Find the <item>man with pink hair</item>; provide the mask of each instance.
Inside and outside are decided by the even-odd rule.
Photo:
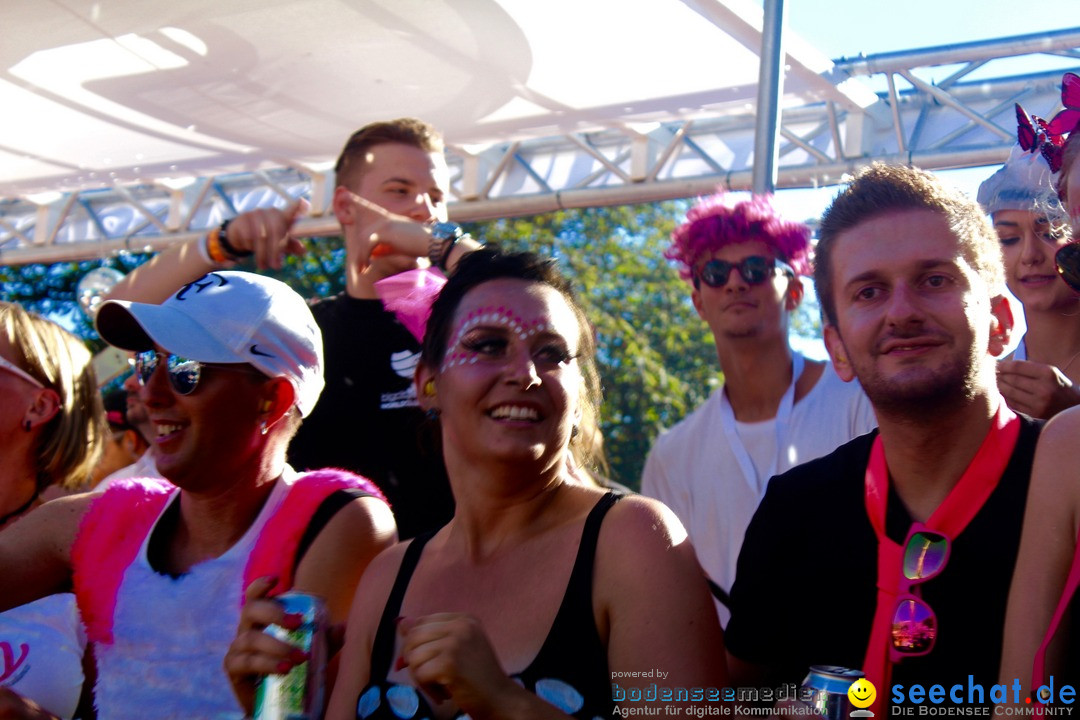
[[[642,480],[642,494],[657,498],[672,508],[686,527],[713,588],[722,625],[730,617],[725,598],[734,581],[736,564],[746,528],[772,476],[823,454],[876,426],[872,409],[857,383],[845,384],[821,362],[809,360],[791,348],[788,338],[792,314],[803,300],[804,290],[800,276],[809,272],[810,231],[805,225],[781,219],[766,195],[739,200],[720,194],[705,198],[689,212],[685,223],[676,229],[667,256],[678,264],[681,276],[693,282],[692,300],[698,313],[712,331],[725,382],[698,409],[659,437],[648,457]]]

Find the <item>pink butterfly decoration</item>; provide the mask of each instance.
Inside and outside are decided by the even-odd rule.
[[[1065,136],[1080,126],[1080,76],[1069,71],[1062,78],[1062,104],[1066,107],[1049,121],[1027,113],[1019,104],[1015,105],[1018,124],[1018,142],[1025,151],[1038,152],[1044,157],[1053,173],[1059,172],[1061,168]]]
[[[1050,134],[1060,136],[1072,132],[1080,122],[1080,76],[1071,72],[1066,72],[1062,80],[1062,103],[1065,108],[1047,123],[1047,129]]]

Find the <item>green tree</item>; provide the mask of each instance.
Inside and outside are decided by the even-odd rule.
[[[659,431],[677,422],[705,399],[719,381],[714,347],[705,324],[697,316],[690,301],[689,288],[663,254],[676,223],[682,219],[688,206],[684,201],[659,204],[571,210],[536,216],[470,224],[467,228],[479,240],[498,243],[508,249],[528,249],[556,257],[576,288],[594,325],[605,398],[601,420],[612,478],[629,486],[637,487],[646,455]],[[124,254],[105,261],[0,267],[1,299],[16,302],[62,322],[98,349],[102,344],[75,300],[75,285],[89,270],[104,264],[126,273],[146,260],[148,256]],[[306,240],[307,253],[287,260],[283,270],[272,273],[306,297],[325,297],[344,290],[344,250],[340,237]]]
[[[86,341],[93,350],[100,350],[104,345],[98,337],[90,319],[82,310],[77,301],[77,284],[88,272],[99,267],[108,267],[125,274],[149,259],[150,255],[144,254],[122,253],[104,260],[100,260],[46,264],[31,264],[19,266],[0,266],[0,300],[18,303],[27,309],[52,319]]]

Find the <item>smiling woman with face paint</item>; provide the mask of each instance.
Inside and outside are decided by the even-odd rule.
[[[492,717],[610,717],[618,704],[631,708],[638,689],[647,687],[720,688],[727,682],[722,637],[703,576],[680,523],[661,503],[635,496],[624,497],[578,482],[567,470],[571,448],[583,440],[577,426],[595,417],[597,388],[592,331],[567,284],[548,259],[484,249],[464,258],[433,306],[416,379],[419,397],[439,436],[456,502],[455,518],[438,531],[398,545],[379,556],[365,574],[354,603],[329,718]]]

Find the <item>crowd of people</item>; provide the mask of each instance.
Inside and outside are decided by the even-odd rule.
[[[1080,685],[1072,613],[1080,578],[1080,471],[1071,456],[1080,416],[1080,253],[1074,252],[1080,206],[1080,133],[1045,123],[971,199],[918,168],[873,164],[847,183],[824,214],[815,247],[806,226],[780,217],[767,196],[702,198],[675,232],[667,252],[715,342],[723,382],[703,405],[656,439],[637,494],[604,480],[597,349],[588,316],[554,259],[481,246],[446,218],[449,175],[438,131],[417,119],[368,124],[349,138],[339,158],[332,206],[346,244],[345,292],[309,300],[265,274],[234,269],[246,257],[261,271],[304,249],[291,231],[305,204],[242,213],[206,235],[174,245],[126,277],[96,311],[95,326],[104,342],[130,354],[133,371],[122,392],[101,395],[86,345],[54,323],[9,303],[0,306],[0,718],[241,718],[254,713],[259,682],[314,661],[309,653],[265,631],[301,623],[274,598],[290,589],[322,598],[328,615],[327,718],[609,718],[650,705],[680,716],[721,702],[721,688],[785,688],[819,664],[860,669],[878,690],[872,709],[880,718],[912,688],[964,689],[982,687],[977,703],[1046,702],[1043,684]],[[791,320],[811,274],[822,310],[827,363],[805,358],[788,343]],[[1015,685],[1024,691],[995,698],[990,688]],[[1027,334],[1016,344],[1014,322],[1022,311]]]

